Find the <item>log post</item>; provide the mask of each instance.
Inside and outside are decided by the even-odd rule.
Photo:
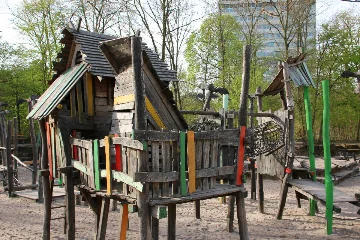
[[[143,61],[142,56],[142,48],[141,43],[142,39],[139,37],[132,37],[131,40],[132,64],[133,66],[133,77],[135,97],[135,123],[134,130],[146,130],[146,120],[145,95],[145,86],[143,81],[142,68]],[[150,220],[150,214],[148,202],[149,194],[149,184],[144,184],[144,192],[138,192],[138,203],[140,223],[139,225],[140,239],[145,240],[151,239]],[[144,151],[139,160],[139,172],[146,172],[148,169],[148,160]]]
[[[168,240],[175,240],[176,238],[176,204],[170,204],[168,207]]]
[[[8,121],[7,132],[6,150],[6,154],[7,162],[6,160],[7,166],[8,187],[8,196],[11,197],[13,196],[14,192],[14,188],[13,167],[13,163],[11,155],[11,149],[12,131],[12,124],[11,120]]]
[[[36,184],[37,173],[38,163],[38,157],[36,153],[36,138],[35,133],[34,122],[32,118],[29,118],[30,137],[31,139],[32,148],[33,164],[32,180],[32,184]],[[33,98],[30,98],[28,101],[28,107],[29,113],[31,112],[33,105]]]
[[[264,199],[263,180],[263,176],[258,170],[257,175],[257,180],[258,202],[258,209],[260,213],[264,213]],[[257,104],[258,112],[262,112],[263,111],[262,106],[262,99],[261,92],[262,92],[260,87],[259,86],[256,90]],[[260,154],[259,158],[260,160],[262,156]]]
[[[18,125],[17,121],[18,122],[16,117],[14,117],[13,120],[13,143],[14,147],[13,154],[14,155],[17,157],[18,157]],[[16,170],[17,170],[18,166],[17,161],[13,161],[13,169]]]
[[[294,143],[295,145],[294,138],[294,101],[291,89],[289,74],[289,68],[287,62],[283,62],[283,72],[286,98],[288,115],[287,116],[288,122],[288,126],[286,136],[288,136],[289,142],[289,146],[285,146],[285,151],[289,152],[288,156],[288,160],[285,167],[285,175],[282,181],[282,184],[277,214],[276,219],[282,219],[283,211],[285,206],[288,190],[288,185],[287,181],[291,178],[294,158]],[[285,142],[287,143],[287,139]]]
[[[42,151],[41,157],[42,179],[43,186],[44,204],[45,208],[44,209],[43,230],[43,240],[50,240],[50,232],[51,210],[51,203],[52,199],[50,185],[48,162],[47,145],[45,125],[45,119],[40,119],[39,122],[41,136],[42,144],[41,143]]]

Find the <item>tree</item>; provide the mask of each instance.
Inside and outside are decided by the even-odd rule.
[[[342,12],[336,16],[330,21],[322,25],[318,36],[317,53],[314,78],[316,88],[311,91],[312,95],[313,119],[314,126],[321,130],[322,102],[321,101],[321,81],[326,80],[330,80],[331,105],[331,134],[333,139],[350,140],[354,140],[359,132],[358,126],[360,121],[359,116],[360,109],[359,96],[355,93],[354,80],[341,78],[341,74],[344,70],[357,71],[360,67],[360,23],[359,16],[355,14],[347,12]],[[317,138],[321,138],[321,131],[320,131]]]
[[[76,15],[82,18],[83,24],[82,26],[88,31],[100,33],[111,33],[120,36],[125,36],[134,33],[133,25],[131,22],[131,18],[133,13],[131,7],[130,2],[127,0],[114,1],[114,0],[71,0],[70,3],[70,8],[72,9],[73,15]]]
[[[34,54],[38,54],[41,60],[42,70],[42,88],[44,91],[47,87],[47,81],[51,79],[52,73],[52,62],[56,60],[56,56],[60,49],[60,32],[67,20],[66,2],[58,0],[23,0],[17,9],[13,13],[15,25],[17,26],[21,33],[29,38],[32,46],[35,50]]]
[[[214,14],[204,20],[199,30],[192,33],[188,39],[185,54],[185,58],[188,64],[188,73],[187,80],[188,84],[197,86],[202,85],[207,85],[211,83],[226,88],[230,91],[230,99],[232,95],[236,101],[240,92],[241,67],[242,57],[242,48],[243,44],[239,37],[241,33],[239,24],[235,20],[234,18],[228,15],[220,15]],[[223,35],[224,45],[221,45],[221,35]],[[222,31],[218,31],[221,24]]]

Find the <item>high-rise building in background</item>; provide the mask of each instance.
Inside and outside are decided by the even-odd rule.
[[[279,9],[286,3],[286,0],[273,0],[272,3],[268,0],[232,0],[224,1],[220,0],[220,7],[221,13],[232,15],[240,24],[244,30],[245,33],[248,28],[250,23],[256,23],[254,30],[254,34],[256,37],[260,37],[260,42],[262,43],[262,47],[257,52],[257,56],[262,57],[273,56],[281,54],[284,50],[284,42],[283,38],[277,29],[282,29],[281,23],[278,17],[271,16],[276,12],[274,5]],[[303,27],[301,31],[297,31],[297,33],[289,46],[290,54],[306,47],[306,49],[315,48],[315,41],[313,41],[316,36],[316,5],[314,0],[306,17],[306,26]],[[305,16],[303,12],[297,12],[295,17],[297,18],[302,14]],[[305,1],[296,1],[300,4],[305,4]],[[267,20],[263,19],[267,16]]]

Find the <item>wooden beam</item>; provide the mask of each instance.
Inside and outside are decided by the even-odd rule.
[[[188,131],[187,134],[187,148],[188,168],[188,172],[189,178],[188,176],[189,193],[191,193],[196,191],[196,169],[195,150],[195,146],[194,131]]]
[[[106,231],[108,218],[110,203],[110,198],[106,197],[103,197],[102,200],[101,208],[100,219],[98,228],[97,233],[96,240],[105,240],[106,235]]]
[[[114,105],[118,105],[126,103],[133,102],[135,101],[135,95],[133,94],[128,94],[130,95],[119,96],[114,98]]]
[[[106,166],[106,174],[107,190],[107,194],[111,194],[112,192],[112,184],[111,167],[111,162],[110,145],[110,138],[107,136],[105,136],[105,148]]]
[[[143,192],[144,188],[144,185],[140,182],[135,182],[132,177],[127,174],[123,172],[117,172],[116,170],[112,170],[111,173],[112,178],[120,182],[122,182],[131,186],[138,190],[138,191]],[[107,179],[107,169],[105,170],[101,170],[101,177],[106,177]]]

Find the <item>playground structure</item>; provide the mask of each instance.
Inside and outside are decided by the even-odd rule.
[[[278,176],[282,181],[282,186],[277,214],[277,218],[281,220],[283,213],[289,186],[295,190],[298,206],[301,208],[300,199],[309,199],[310,203],[310,215],[315,215],[316,202],[323,203],[326,207],[327,233],[332,234],[332,215],[334,211],[339,213],[342,210],[335,203],[347,202],[360,207],[360,199],[354,196],[349,196],[336,189],[333,189],[333,185],[331,173],[330,139],[329,132],[329,90],[327,81],[323,82],[324,109],[323,116],[323,138],[325,169],[325,185],[316,181],[316,172],[314,150],[314,143],[312,129],[312,121],[308,87],[313,84],[309,73],[303,61],[305,56],[301,55],[295,58],[290,58],[282,64],[282,68],[277,75],[263,93],[259,88],[253,97],[257,97],[258,113],[248,115],[258,118],[259,125],[254,128],[254,146],[253,150],[250,149],[249,154],[257,156],[257,173],[259,204],[259,211],[264,213],[263,174]],[[309,169],[293,167],[295,155],[294,124],[294,103],[293,96],[291,92],[290,81],[294,82],[296,86],[304,88],[304,102],[306,114],[306,121],[310,167]],[[262,105],[262,98],[271,95],[276,95],[279,94],[282,101],[283,110],[279,110],[273,113],[267,112],[263,112]],[[276,150],[266,152],[261,150],[270,144],[277,144]],[[259,131],[268,134],[257,134]]]
[[[139,229],[140,239],[158,239],[159,219],[168,216],[168,239],[176,239],[176,205],[188,202],[196,202],[196,216],[200,217],[200,200],[218,197],[230,196],[228,215],[228,230],[232,231],[235,200],[237,205],[237,213],[240,239],[249,239],[247,230],[246,213],[244,199],[248,194],[242,183],[244,162],[247,98],[250,60],[250,47],[245,47],[244,76],[239,122],[241,129],[232,128],[224,130],[197,132],[187,131],[187,124],[176,107],[168,86],[170,81],[176,81],[176,73],[170,70],[137,36],[115,39],[109,36],[87,32],[78,29],[66,28],[63,32],[64,36],[61,41],[65,46],[59,54],[60,61],[53,66],[57,73],[51,85],[39,99],[27,117],[39,120],[42,139],[41,177],[43,182],[45,210],[44,215],[43,239],[50,239],[50,231],[52,192],[55,177],[64,179],[66,192],[66,209],[65,224],[68,239],[75,239],[75,225],[74,186],[77,186],[96,216],[96,240],[105,238],[110,199],[114,199],[121,204],[121,220],[118,239],[126,239],[129,209],[137,209],[140,220]],[[217,184],[216,180],[231,175],[236,177],[227,184]]]
[[[37,173],[38,168],[36,159],[37,153],[36,141],[33,121],[31,118],[29,121],[31,140],[32,158],[31,162],[32,166],[25,164],[21,159],[19,151],[19,147],[27,146],[24,144],[19,144],[18,137],[18,128],[17,117],[12,120],[5,121],[5,114],[7,114],[7,110],[0,112],[0,150],[1,154],[0,161],[1,162],[0,169],[0,176],[6,191],[8,191],[9,197],[15,196],[18,191],[29,189],[39,189],[38,193],[39,201],[40,203],[42,200],[42,188],[38,188]],[[19,181],[18,172],[18,167],[21,167],[31,172],[32,173],[31,184],[29,185],[24,185]],[[29,109],[31,109],[34,99],[35,98],[30,98],[26,101],[28,102]]]

